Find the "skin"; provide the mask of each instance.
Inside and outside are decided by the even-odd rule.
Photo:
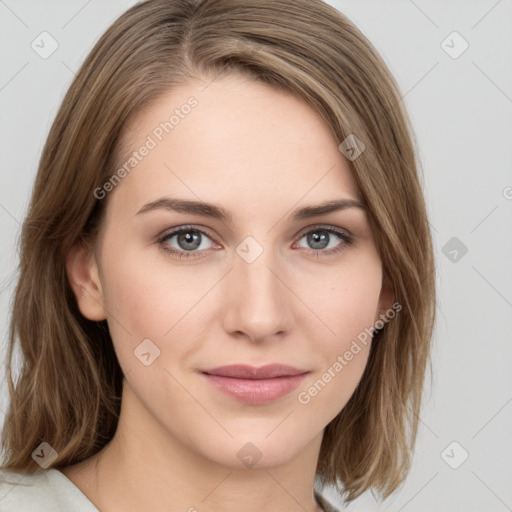
[[[242,502],[244,511],[319,511],[313,496],[314,477],[324,428],[342,409],[357,386],[367,362],[369,343],[307,404],[299,403],[298,394],[312,386],[362,332],[390,308],[394,298],[383,284],[382,265],[365,210],[355,207],[300,221],[289,221],[288,216],[297,208],[335,199],[361,199],[344,156],[327,124],[302,100],[241,76],[231,75],[215,79],[203,92],[207,79],[176,88],[131,119],[124,146],[138,149],[157,126],[192,95],[199,103],[103,200],[108,200],[106,219],[93,254],[76,245],[68,257],[67,269],[82,315],[92,320],[107,320],[119,362],[125,374],[119,427],[111,443],[91,458],[62,470],[100,510],[239,511]],[[295,391],[267,405],[249,405],[219,393],[197,370],[238,363],[260,366],[276,362],[311,371]],[[199,215],[161,209],[137,215],[142,206],[163,196],[216,203],[233,214],[232,224]],[[194,257],[187,259],[163,252],[163,245],[185,253],[188,248],[175,237],[159,244],[158,237],[186,224],[208,231]],[[349,231],[355,240],[349,246],[334,234],[328,234],[329,247],[317,249],[305,235],[318,226]],[[133,354],[143,339],[149,339],[160,349],[160,355],[147,367]],[[255,261],[248,263],[235,250],[250,235],[264,250]],[[259,462],[248,468],[236,455],[249,441],[262,453]],[[341,245],[345,250],[328,255],[327,251]]]

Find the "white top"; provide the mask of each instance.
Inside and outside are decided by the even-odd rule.
[[[6,470],[0,470],[0,511],[5,512],[70,512],[100,512],[78,487],[61,472],[52,468],[33,475]]]
[[[0,512],[6,512],[100,512],[74,483],[58,470],[51,468],[34,475],[22,472],[16,472],[4,469],[0,471]],[[322,496],[315,492],[316,499],[326,512],[339,512]]]

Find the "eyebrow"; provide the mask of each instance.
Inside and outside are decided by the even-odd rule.
[[[163,197],[146,204],[138,211],[136,215],[142,214],[159,209],[163,209],[183,213],[193,214],[220,220],[227,223],[231,223],[233,218],[230,212],[219,206],[209,203],[165,197]],[[294,211],[289,217],[290,220],[301,220],[351,208],[356,208],[365,209],[364,204],[358,200],[350,199],[341,199],[337,200],[332,200],[316,205],[302,207]]]

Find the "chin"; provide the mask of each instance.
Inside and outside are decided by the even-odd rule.
[[[217,448],[223,448],[222,452],[217,451],[213,453],[203,455],[216,463],[229,467],[239,469],[261,469],[275,467],[286,464],[305,449],[297,443],[286,442],[281,436],[271,440],[272,434],[266,438],[268,433],[259,436],[249,436],[246,434],[238,438],[231,439],[225,443],[220,443],[212,442],[216,444]]]

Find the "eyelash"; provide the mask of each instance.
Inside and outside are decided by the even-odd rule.
[[[345,232],[332,227],[327,227],[319,225],[312,228],[304,232],[299,236],[299,240],[310,233],[317,231],[321,231],[333,234],[339,237],[342,241],[339,246],[326,250],[305,249],[309,254],[318,257],[322,254],[329,256],[340,253],[353,243],[353,236],[346,233]],[[197,254],[205,251],[201,250],[187,251],[172,249],[171,250],[165,242],[174,236],[184,232],[192,231],[197,232],[211,239],[213,238],[205,231],[197,227],[191,226],[184,226],[160,237],[157,241],[162,250],[173,255],[177,255],[181,258],[191,258],[202,257]]]

